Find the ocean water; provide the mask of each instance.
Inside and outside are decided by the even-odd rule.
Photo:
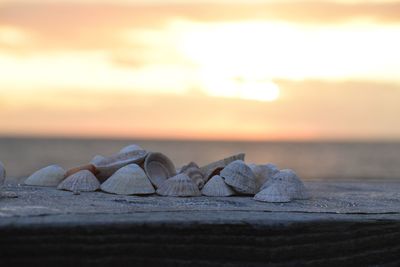
[[[110,140],[88,139],[76,139],[0,138],[0,159],[6,167],[9,178],[20,178],[30,174],[41,167],[56,163],[68,168],[88,163],[94,155],[111,155],[117,152],[126,145],[137,143],[147,150],[161,152],[170,157],[177,167],[192,161],[202,165],[241,152],[246,153],[246,162],[263,163],[271,162],[277,164],[279,168],[292,168],[305,180],[338,179],[400,179],[400,142],[250,142],[191,141],[149,140]]]

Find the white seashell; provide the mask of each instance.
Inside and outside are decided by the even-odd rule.
[[[94,165],[98,172],[96,176],[100,181],[104,181],[117,171],[119,169],[129,164],[135,163],[136,164],[141,164],[147,156],[147,152],[143,150],[138,150],[125,153],[121,153],[105,158],[101,161],[96,162]]]
[[[122,168],[117,171],[108,179],[103,183],[100,187],[102,191],[115,194],[126,195],[134,195],[151,194],[156,193],[150,181],[143,170],[136,164],[131,164]]]
[[[196,185],[189,176],[184,173],[182,173],[168,179],[158,188],[157,193],[158,194],[162,196],[167,196],[188,197],[201,196],[201,193]]]
[[[2,162],[0,160],[0,186],[2,186],[4,184],[6,176],[6,171],[4,166]]]
[[[226,184],[222,177],[218,175],[215,175],[207,182],[201,191],[203,195],[208,196],[219,197],[223,197],[235,195],[234,191],[230,186]]]
[[[179,173],[185,173],[196,183],[199,188],[200,189],[202,189],[204,187],[205,181],[204,176],[197,164],[193,162],[190,162],[189,164],[182,167]]]
[[[68,177],[58,185],[57,189],[75,192],[90,192],[98,190],[100,188],[100,184],[96,177],[95,177],[93,173],[87,170],[82,170]]]
[[[281,203],[290,202],[292,199],[290,195],[290,194],[285,186],[285,184],[279,183],[272,183],[272,184],[255,195],[254,199],[258,201],[267,202],[277,203]]]
[[[167,179],[176,175],[176,170],[174,165],[172,161],[168,157],[161,153],[149,153],[145,160],[144,165],[144,169],[152,184],[158,189]]]
[[[224,159],[211,163],[203,167],[201,167],[201,170],[204,175],[205,181],[208,181],[212,176],[220,174],[221,170],[225,168],[228,164],[237,160],[241,160],[244,161],[245,155],[244,153],[240,153]]]
[[[220,175],[228,185],[232,186],[234,190],[240,193],[247,194],[255,194],[257,191],[256,177],[248,166],[244,162],[240,160],[236,160],[228,165],[221,171]]]
[[[269,179],[274,175],[279,172],[279,170],[276,165],[272,164],[273,163],[270,163],[262,165],[252,164],[248,164],[248,165],[253,172],[256,178],[257,186],[257,188],[261,188],[262,185]]]
[[[145,150],[142,147],[136,144],[133,144],[129,145],[123,148],[118,152],[120,153],[127,153],[139,150]]]
[[[24,184],[28,185],[39,186],[57,186],[65,177],[66,172],[63,168],[58,165],[51,165],[49,166],[41,169],[37,171],[30,176],[25,180]]]
[[[285,187],[291,199],[307,199],[311,198],[306,188],[303,183],[294,171],[289,169],[285,169],[280,171],[273,176],[261,187],[261,191],[275,183],[281,184]]]
[[[105,160],[105,157],[100,155],[95,155],[97,156],[94,156],[90,162],[91,164],[96,165],[100,163],[104,160]]]

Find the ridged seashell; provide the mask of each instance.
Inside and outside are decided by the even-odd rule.
[[[153,186],[143,170],[136,164],[131,164],[122,168],[117,171],[108,179],[100,186],[101,190],[110,193],[122,195],[134,195],[151,194],[155,193]]]
[[[244,161],[245,157],[245,153],[240,153],[215,162],[209,164],[200,168],[204,176],[205,181],[207,181],[212,177],[219,174],[221,170],[225,168],[228,164],[237,160],[241,160]]]
[[[228,185],[232,186],[234,190],[240,193],[247,194],[255,194],[257,191],[256,177],[248,166],[244,162],[240,160],[236,160],[228,165],[221,171],[220,175]]]
[[[168,157],[161,153],[149,153],[145,160],[144,165],[144,169],[152,184],[158,189],[167,179],[172,177],[176,175],[176,170],[174,165],[172,161]]]
[[[274,185],[279,185],[283,187],[287,193],[290,199],[306,199],[310,198],[309,194],[306,188],[303,183],[294,171],[289,169],[285,169],[280,171],[269,179],[261,188],[262,191]]]
[[[123,148],[118,152],[120,153],[127,153],[139,150],[145,150],[142,147],[136,144],[133,144],[129,145]]]
[[[91,164],[96,165],[100,163],[104,160],[105,160],[105,157],[100,155],[95,155],[90,162]]]
[[[201,196],[201,193],[197,186],[192,180],[189,176],[184,173],[182,173],[168,179],[158,188],[157,193],[158,194],[162,196],[167,196],[188,197]]]
[[[284,184],[280,183],[274,183],[272,184],[255,195],[254,199],[258,201],[266,202],[279,203],[290,202],[292,199],[287,189]]]
[[[257,186],[257,188],[261,188],[262,185],[269,179],[274,175],[279,172],[279,170],[276,165],[272,164],[273,163],[270,163],[261,165],[253,164],[248,164],[248,165],[254,174],[256,178]]]
[[[58,165],[51,165],[37,171],[30,176],[25,180],[24,184],[28,185],[39,186],[57,186],[65,177],[66,172],[63,168]]]
[[[93,173],[87,170],[82,170],[68,177],[58,185],[57,189],[75,192],[90,192],[98,190],[100,187],[100,183],[94,175]]]
[[[92,164],[88,164],[86,165],[85,165],[73,168],[68,170],[66,173],[65,177],[71,176],[71,175],[83,170],[87,170],[91,172],[95,175],[96,175],[98,171],[97,171],[96,167]]]
[[[219,197],[223,197],[235,195],[234,191],[230,186],[226,184],[222,177],[218,175],[215,175],[206,183],[202,190],[202,194],[206,196]]]
[[[104,181],[117,171],[119,169],[129,164],[135,163],[136,164],[141,164],[144,160],[146,158],[147,152],[143,150],[138,150],[125,153],[121,153],[108,157],[104,158],[103,160],[98,162],[94,164],[98,172],[97,176],[100,181]]]
[[[199,188],[200,189],[202,189],[204,187],[205,181],[204,176],[199,167],[196,163],[192,162],[189,163],[189,164],[182,167],[179,173],[185,173],[196,183]]]
[[[6,171],[4,166],[2,162],[0,160],[0,186],[2,186],[4,184],[6,176]]]

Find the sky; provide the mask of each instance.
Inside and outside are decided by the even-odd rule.
[[[20,0],[0,0],[0,135],[84,137],[252,140],[377,140],[400,140],[400,1],[224,1],[209,1],[71,0],[56,1]]]

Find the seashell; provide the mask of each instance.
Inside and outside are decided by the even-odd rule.
[[[285,186],[285,184],[279,183],[272,183],[272,184],[255,195],[254,199],[258,201],[267,202],[277,203],[281,203],[290,202],[292,199],[289,192]]]
[[[123,148],[118,152],[120,153],[127,153],[139,150],[145,150],[142,147],[136,144],[133,144],[129,145]]]
[[[91,164],[96,165],[102,162],[105,158],[106,157],[99,155],[95,155],[97,156],[94,156],[90,162]]]
[[[65,177],[66,172],[63,168],[58,165],[51,165],[49,166],[41,169],[37,171],[30,176],[25,180],[24,184],[28,185],[39,186],[57,186]]]
[[[82,170],[68,177],[58,185],[57,189],[75,192],[90,192],[98,190],[100,187],[100,183],[94,175],[93,173],[87,170]]]
[[[197,186],[187,174],[183,173],[182,173],[168,179],[158,188],[157,193],[158,194],[162,196],[173,196],[182,197],[201,196],[201,192],[199,190]]]
[[[293,199],[306,199],[310,198],[310,196],[306,188],[303,183],[294,171],[289,169],[285,169],[280,171],[273,176],[261,187],[261,191],[275,184],[281,184],[285,189],[288,193],[290,198]]]
[[[6,176],[6,171],[4,166],[2,162],[0,160],[0,186],[2,186],[4,184]]]
[[[206,196],[219,197],[223,197],[235,195],[234,191],[230,186],[226,184],[221,176],[217,175],[215,175],[206,183],[202,190],[202,194]]]
[[[257,191],[256,177],[248,166],[244,162],[240,160],[236,160],[228,165],[221,171],[220,175],[228,185],[232,186],[234,190],[240,193],[247,194],[255,194]]]
[[[151,194],[155,193],[153,186],[143,170],[136,164],[131,164],[122,168],[117,171],[108,179],[103,183],[100,187],[102,191],[115,194],[126,195],[132,195]]]
[[[85,165],[73,168],[67,171],[65,177],[67,177],[71,176],[71,175],[83,170],[87,170],[91,172],[95,175],[96,175],[98,171],[97,171],[96,167],[92,164],[88,164],[86,165]]]
[[[174,165],[172,161],[168,157],[161,153],[149,153],[145,160],[144,165],[144,169],[152,184],[158,189],[167,179],[176,175],[176,170]]]
[[[275,165],[271,163],[267,163],[269,164],[262,165],[252,164],[248,164],[248,165],[253,172],[256,178],[257,186],[257,188],[261,188],[262,185],[269,179],[274,175],[279,172],[279,170],[276,165]]]
[[[240,153],[215,162],[209,164],[200,168],[202,172],[204,175],[205,181],[207,181],[212,177],[220,173],[222,169],[223,169],[229,164],[237,160],[241,160],[244,161],[245,157],[245,153]]]
[[[182,167],[179,173],[185,173],[196,183],[199,188],[200,189],[202,189],[204,187],[205,181],[204,176],[197,164],[193,162],[190,162],[189,164]]]
[[[94,165],[98,172],[96,176],[97,176],[100,181],[104,181],[117,171],[119,169],[129,164],[135,163],[136,164],[141,164],[144,160],[146,158],[147,152],[143,150],[138,150],[130,152],[117,154],[110,157],[106,157],[101,161],[94,163]]]

